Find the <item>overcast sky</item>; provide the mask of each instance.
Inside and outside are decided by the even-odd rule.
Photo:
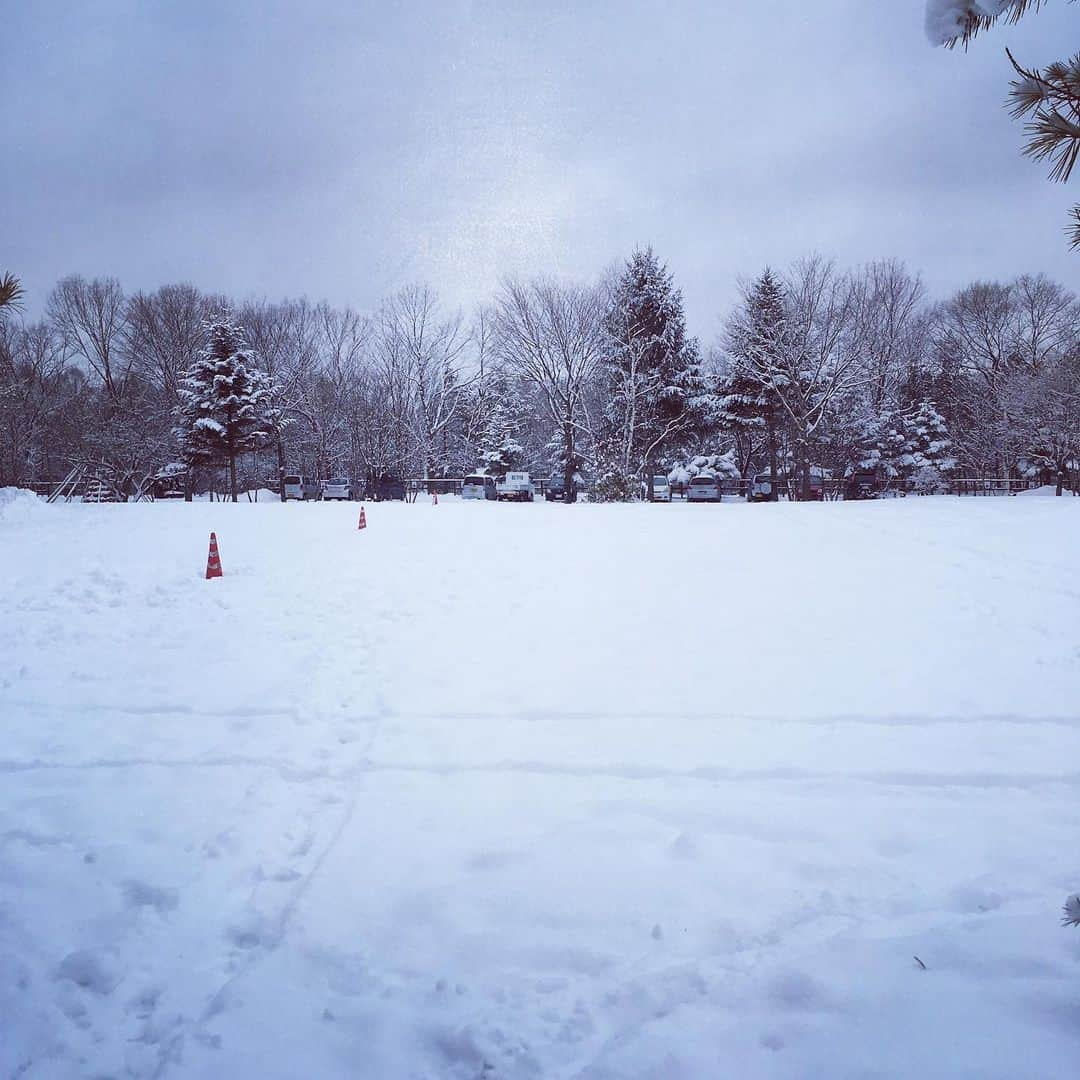
[[[1080,9],[1055,0],[1041,13],[981,37],[967,54],[931,48],[923,33],[923,0],[506,2],[467,0],[401,4],[308,0],[304,2],[0,1],[0,266],[24,278],[33,314],[56,279],[68,273],[116,276],[130,290],[181,280],[238,297],[302,295],[368,309],[405,282],[427,280],[452,306],[484,299],[506,273],[548,273],[589,279],[640,244],[652,244],[683,286],[692,330],[710,340],[741,276],[818,249],[850,265],[885,255],[902,257],[940,293],[976,279],[1043,270],[1075,289],[1080,256],[1068,252],[1063,233],[1067,208],[1080,189],[1052,185],[1020,152],[1021,132],[1002,107],[1010,73],[1003,46],[1038,64],[1076,52]]]

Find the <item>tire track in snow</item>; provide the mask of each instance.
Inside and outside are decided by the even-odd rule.
[[[1035,773],[1023,775],[1012,773],[941,773],[913,771],[838,771],[777,768],[773,769],[743,770],[707,766],[690,769],[665,769],[653,767],[616,767],[597,765],[568,766],[536,761],[506,761],[487,763],[457,763],[446,766],[374,761],[366,767],[367,773],[396,772],[444,776],[460,774],[503,774],[507,773],[587,779],[597,777],[631,781],[669,780],[746,783],[767,782],[791,783],[843,781],[901,787],[1029,788],[1049,785],[1080,786],[1080,773]]]
[[[583,711],[544,711],[472,710],[461,712],[392,711],[385,717],[392,720],[469,722],[516,721],[541,723],[563,721],[577,723],[593,721],[606,722],[624,721],[669,723],[673,721],[774,723],[795,726],[859,725],[892,727],[907,726],[913,727],[958,724],[978,726],[993,723],[1024,725],[1052,725],[1080,727],[1080,715],[960,714],[950,715],[886,714],[875,716],[855,714],[822,714],[803,716],[769,713],[697,711],[681,709],[667,712],[652,710],[647,711],[617,710],[611,712]]]

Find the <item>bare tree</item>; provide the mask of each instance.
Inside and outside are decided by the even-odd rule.
[[[1049,470],[1054,477],[1057,496],[1062,494],[1064,484],[1072,472],[1078,472],[1077,463],[1080,459],[1080,349],[1063,358],[1052,367],[1035,374],[1025,374],[1014,380],[1007,392],[1010,398],[1010,412],[1023,435],[1025,451],[1033,463]]]
[[[271,401],[267,405],[265,419],[269,442],[275,453],[279,487],[289,466],[287,459],[293,449],[288,438],[296,429],[295,421],[301,418],[311,378],[317,367],[317,348],[315,322],[312,305],[303,300],[279,302],[257,301],[241,306],[236,317],[244,331],[263,373],[271,380],[274,389]]]
[[[425,479],[439,471],[441,440],[461,415],[465,402],[465,394],[474,376],[467,376],[463,370],[463,360],[469,341],[460,316],[442,317],[436,294],[426,286],[411,286],[402,290],[383,304],[375,320],[373,348],[378,368],[382,375],[395,422],[408,439],[410,453],[417,461]]]
[[[929,320],[925,289],[920,277],[909,272],[902,262],[890,259],[871,263],[855,273],[852,279],[852,317],[861,352],[859,363],[864,372],[867,403],[876,412],[898,400],[903,383],[923,365],[927,344]]]
[[[118,409],[124,407],[135,369],[136,355],[127,346],[128,315],[126,300],[118,280],[111,278],[99,278],[89,282],[80,276],[71,276],[60,281],[49,298],[47,307],[49,319],[72,354],[82,359],[100,380],[109,401]]]
[[[64,414],[85,388],[83,380],[71,378],[63,345],[46,322],[22,326],[0,324],[0,485],[22,483],[39,476],[49,477],[51,456],[73,449],[68,438],[62,437],[61,423]]]
[[[1043,277],[1023,276],[1010,283],[977,283],[962,290],[935,310],[932,329],[936,359],[945,378],[945,392],[941,396],[962,463],[975,472],[997,471],[1007,475],[1027,451],[1026,423],[1015,413],[1042,375],[1054,372],[1080,344],[1080,308],[1073,294]]]
[[[365,363],[369,324],[367,320],[349,308],[335,309],[324,303],[312,309],[312,325],[314,349],[313,365],[296,384],[297,389],[291,408],[300,418],[312,442],[318,476],[328,475],[332,468],[340,471],[352,462],[350,431],[350,408],[352,391],[361,377],[361,367]]]
[[[155,379],[168,409],[175,407],[180,380],[206,342],[206,321],[212,313],[226,306],[222,299],[204,296],[191,284],[165,285],[152,293],[137,292],[128,301],[125,324],[126,346],[128,353],[139,358],[139,368]]]
[[[496,301],[495,331],[498,353],[508,365],[537,388],[549,420],[560,434],[565,483],[564,500],[571,502],[574,496],[574,475],[578,467],[580,438],[589,434],[585,405],[588,385],[600,361],[604,342],[602,323],[604,312],[603,293],[595,287],[560,284],[544,278],[526,282],[510,279],[504,283]]]

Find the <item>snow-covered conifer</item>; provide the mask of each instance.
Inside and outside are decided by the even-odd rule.
[[[234,324],[226,311],[207,323],[208,342],[185,373],[179,389],[180,402],[175,411],[177,423],[174,431],[183,459],[189,466],[226,464],[229,469],[231,501],[237,501],[236,460],[240,454],[256,448],[265,434],[268,408],[273,389],[271,382],[258,369],[241,327]]]
[[[612,288],[604,322],[605,346],[601,374],[607,397],[598,442],[598,485],[611,500],[635,498],[643,477],[648,483],[654,465],[681,447],[703,426],[706,385],[702,375],[697,341],[687,335],[682,296],[670,273],[649,248],[635,251]]]
[[[732,318],[728,326],[728,366],[721,378],[718,390],[719,417],[724,424],[752,442],[746,455],[748,460],[756,455],[759,443],[773,480],[772,491],[777,492],[778,453],[785,416],[781,402],[770,380],[761,374],[781,356],[786,337],[786,321],[784,291],[781,283],[767,267],[746,294],[742,307]]]

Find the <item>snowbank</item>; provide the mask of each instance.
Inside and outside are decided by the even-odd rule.
[[[7,523],[12,523],[20,519],[35,515],[44,508],[46,502],[30,490],[12,487],[0,488],[0,521]]]
[[[1030,497],[1034,496],[1038,497],[1057,496],[1057,490],[1056,485],[1044,485],[1037,488],[1029,489],[1018,492],[1018,496]],[[1073,493],[1065,489],[1062,494],[1062,498],[1067,497],[1072,497]]]

